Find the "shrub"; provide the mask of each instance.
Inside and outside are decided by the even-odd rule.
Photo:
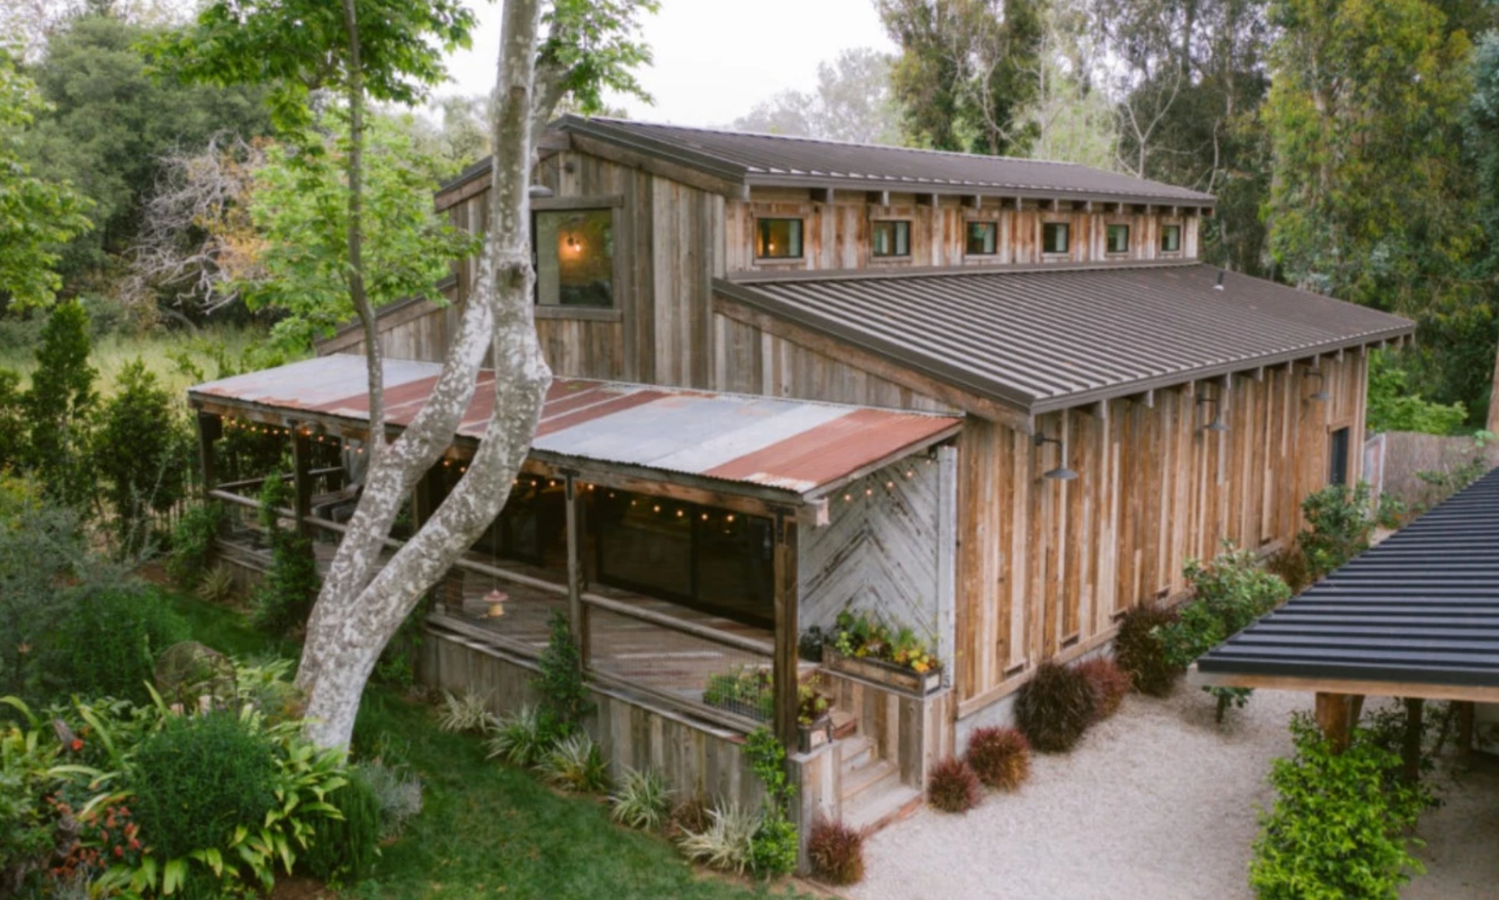
[[[1298,544],[1307,557],[1309,569],[1314,580],[1319,580],[1368,548],[1378,514],[1371,501],[1371,488],[1366,482],[1359,482],[1357,486],[1331,485],[1306,497],[1301,506],[1309,527],[1297,536]]]
[[[116,381],[116,393],[102,405],[90,452],[89,466],[104,479],[103,497],[108,501],[122,552],[130,556],[144,550],[151,538],[152,517],[167,513],[185,494],[191,469],[191,439],[169,393],[138,358],[124,366]]]
[[[212,502],[190,505],[179,517],[172,537],[172,552],[167,561],[167,570],[174,580],[186,585],[194,585],[208,573],[214,560],[215,541],[225,519],[223,504]]]
[[[981,800],[980,781],[969,764],[955,757],[949,757],[935,764],[928,779],[927,791],[929,804],[940,811],[951,813],[963,813],[975,808]]]
[[[704,795],[696,794],[681,801],[673,807],[667,826],[667,832],[669,836],[681,837],[693,833],[699,833],[707,829],[711,822],[710,812],[711,803]]]
[[[751,868],[756,874],[766,877],[785,875],[793,871],[797,864],[799,837],[798,830],[778,805],[769,805],[763,811],[751,842]]]
[[[500,758],[513,765],[533,767],[553,745],[552,737],[542,723],[539,710],[526,704],[516,712],[492,722],[488,744],[488,758]]]
[[[238,696],[235,667],[229,658],[205,645],[194,641],[182,641],[168,647],[158,656],[153,673],[154,687],[167,704],[179,704],[188,709],[194,708],[202,696],[213,697],[221,707]]]
[[[817,822],[809,835],[808,856],[813,872],[819,879],[833,885],[850,885],[861,881],[864,875],[863,838],[860,832],[839,822]]]
[[[971,734],[965,759],[980,781],[988,787],[1005,791],[1014,791],[1027,779],[1030,769],[1031,749],[1026,737],[1014,728],[978,728]]]
[[[1181,671],[1168,661],[1157,635],[1157,630],[1175,623],[1177,617],[1174,611],[1144,606],[1138,606],[1128,611],[1123,618],[1114,645],[1114,661],[1129,675],[1135,690],[1148,696],[1163,697],[1170,694]]]
[[[1429,801],[1425,792],[1398,779],[1399,757],[1375,744],[1356,728],[1349,748],[1337,754],[1309,717],[1299,713],[1290,725],[1296,748],[1291,758],[1274,760],[1270,781],[1278,793],[1272,811],[1260,815],[1261,832],[1253,847],[1249,882],[1262,900],[1303,900],[1307,898],[1364,898],[1390,900],[1397,898],[1399,886],[1425,867],[1410,851],[1415,839],[1405,836]]]
[[[90,564],[77,512],[42,498],[40,488],[34,483],[0,474],[0,694],[35,697],[41,675],[48,669],[39,660],[38,648],[45,646],[46,637],[68,613],[58,585],[77,579]]]
[[[1293,595],[1299,594],[1311,584],[1312,578],[1307,557],[1298,544],[1294,544],[1277,551],[1265,559],[1264,570],[1282,579]]]
[[[81,304],[75,301],[58,304],[52,309],[35,353],[36,367],[24,402],[28,432],[27,451],[29,465],[50,498],[78,508],[94,496],[95,478],[85,462],[89,426],[98,399],[94,387],[98,372],[87,363],[90,350],[88,316]]]
[[[197,717],[167,717],[164,728],[139,745],[129,779],[136,818],[156,853],[164,860],[177,859],[202,848],[226,846],[236,826],[261,823],[276,804],[276,762],[271,743],[231,713],[213,713]]]
[[[653,830],[659,829],[665,820],[669,809],[672,791],[668,789],[662,776],[654,770],[631,770],[627,771],[617,790],[611,797],[611,815],[614,820],[633,828]]]
[[[233,572],[227,565],[217,564],[207,571],[198,583],[194,593],[197,598],[209,603],[223,603],[231,597],[236,587],[236,580]]]
[[[1080,662],[1076,668],[1086,678],[1093,694],[1095,721],[1101,721],[1115,714],[1131,688],[1131,677],[1114,660],[1104,657],[1095,657]]]
[[[679,842],[679,847],[688,858],[716,869],[743,874],[749,867],[753,858],[753,839],[760,826],[759,817],[731,802],[715,806],[707,811],[708,824],[701,831],[694,831],[683,827],[684,835]]]
[[[318,822],[310,844],[302,859],[308,871],[325,882],[362,879],[372,871],[382,830],[380,799],[359,769],[350,769],[348,784],[329,793],[327,801],[341,813],[341,818],[327,818]]]
[[[146,685],[153,680],[156,658],[172,645],[188,637],[189,626],[153,587],[126,584],[117,586],[87,585],[69,591],[62,603],[68,611],[49,643],[46,671],[54,693],[117,697],[143,703],[150,699]]]
[[[278,471],[272,471],[264,482],[258,498],[262,506],[260,517],[272,550],[271,566],[251,597],[251,622],[258,629],[272,636],[285,636],[303,627],[318,593],[321,582],[311,541],[295,531],[284,528],[275,510],[293,505],[292,489]]]
[[[358,773],[370,788],[376,799],[380,815],[380,835],[383,840],[399,837],[405,827],[406,822],[420,813],[422,808],[422,785],[419,777],[374,759],[357,767]]]
[[[583,719],[593,708],[588,689],[583,681],[581,662],[576,644],[573,642],[567,617],[559,611],[551,616],[549,641],[538,660],[539,673],[532,681],[539,694],[538,713],[544,730],[556,737],[565,737],[574,733]]]
[[[1086,676],[1078,670],[1048,661],[1038,666],[1032,677],[1018,692],[1014,710],[1017,725],[1035,750],[1042,752],[1067,752],[1075,746],[1093,720],[1095,711],[1093,692]]]
[[[441,693],[443,698],[437,724],[442,731],[462,733],[482,733],[496,722],[495,718],[488,708],[488,695],[466,689],[461,696],[445,690]]]
[[[544,754],[535,767],[546,781],[556,787],[572,792],[593,793],[607,790],[609,783],[608,771],[599,747],[586,732],[579,732],[562,740]]]

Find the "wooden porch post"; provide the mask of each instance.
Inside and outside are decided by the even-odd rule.
[[[1340,753],[1349,747],[1353,723],[1353,699],[1350,695],[1324,692],[1317,692],[1315,700],[1315,718],[1324,735],[1331,743],[1335,752]]]
[[[1458,721],[1458,738],[1460,754],[1465,759],[1471,757],[1474,737],[1475,713],[1475,704],[1471,701],[1460,701],[1457,709]],[[1494,402],[1499,403],[1499,399]]]
[[[203,481],[202,492],[205,503],[209,498],[209,493],[216,488],[217,480],[217,468],[214,442],[222,436],[222,418],[216,414],[200,412],[197,415],[197,426],[199,445],[200,463]]]
[[[796,522],[786,509],[777,509],[775,513],[774,580],[774,653],[772,671],[774,698],[774,723],[776,735],[790,752],[797,748],[798,678],[797,651],[799,634],[798,617],[798,563]]]
[[[1407,698],[1404,702],[1407,716],[1402,747],[1403,775],[1406,780],[1413,783],[1419,780],[1423,724],[1424,702],[1422,698]]]
[[[312,484],[311,473],[311,437],[304,427],[294,423],[291,429],[293,458],[293,480],[295,495],[295,519],[298,531],[303,537],[311,537],[311,525],[307,520],[311,514]]]
[[[588,613],[581,596],[583,589],[582,534],[583,522],[581,493],[577,489],[576,472],[566,470],[561,472],[564,480],[568,586],[568,610],[570,631],[579,655],[581,668],[587,669],[589,656]]]

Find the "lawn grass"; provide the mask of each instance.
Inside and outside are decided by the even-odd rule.
[[[598,900],[745,900],[752,897],[795,896],[788,887],[753,885],[705,875],[686,862],[665,839],[615,826],[599,798],[562,796],[543,786],[527,772],[487,760],[480,739],[438,731],[432,709],[385,688],[369,688],[356,725],[356,749],[378,740],[388,760],[409,766],[425,783],[424,807],[398,842],[384,848],[373,876],[343,891],[350,900],[459,900],[481,897]],[[296,646],[268,640],[250,628],[240,613],[178,593],[173,595],[177,610],[191,622],[195,639],[232,655],[296,654]]]

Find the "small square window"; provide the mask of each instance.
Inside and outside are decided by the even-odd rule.
[[[757,228],[756,257],[762,259],[797,259],[803,257],[803,223],[801,219],[772,218],[762,218],[757,220]]]
[[[1181,225],[1166,225],[1162,227],[1160,247],[1162,252],[1179,252],[1181,248]]]
[[[606,208],[563,211],[538,211],[534,215],[536,258],[536,304],[544,306],[610,308],[613,304],[612,290],[613,268],[612,210]]]
[[[1129,252],[1129,246],[1130,226],[1123,224],[1111,224],[1107,226],[1106,243],[1106,252],[1112,254],[1121,254]]]
[[[872,254],[876,257],[904,257],[910,255],[910,221],[875,221],[872,230]]]
[[[1042,251],[1047,254],[1064,254],[1069,252],[1069,225],[1065,223],[1043,223],[1042,228]]]
[[[966,255],[995,255],[997,251],[997,236],[998,232],[997,223],[993,222],[969,222],[967,226]]]

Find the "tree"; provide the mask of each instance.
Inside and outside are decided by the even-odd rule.
[[[876,5],[889,35],[902,48],[892,73],[892,90],[901,110],[904,129],[909,142],[936,149],[977,153],[1024,155],[1035,135],[1019,118],[1036,95],[1039,66],[1037,58],[1042,30],[1039,0],[877,0]]]
[[[92,497],[92,481],[84,466],[89,421],[98,399],[93,387],[98,373],[88,363],[90,348],[88,316],[79,302],[71,301],[53,306],[35,355],[37,365],[24,401],[28,432],[26,452],[27,465],[38,477],[50,497],[76,507]]]
[[[97,428],[91,440],[90,466],[104,481],[101,492],[109,503],[122,557],[129,558],[147,547],[153,515],[165,514],[184,496],[192,447],[171,394],[161,385],[155,373],[148,371],[139,357],[125,365],[115,382],[115,393],[100,406]]]
[[[1035,136],[1029,151],[1034,158],[1075,163],[1103,169],[1117,169],[1119,139],[1115,107],[1104,92],[1093,83],[1090,68],[1102,52],[1101,43],[1092,32],[1088,14],[1082,4],[1068,0],[1053,0],[1044,12],[1043,29],[1037,55],[1037,90],[1033,101],[1018,115],[1018,121]]]
[[[52,183],[34,176],[23,160],[21,149],[22,133],[45,106],[31,80],[18,73],[8,55],[0,48],[0,249],[0,298],[23,306],[50,303],[62,282],[54,270],[58,257],[54,247],[87,230],[89,223],[84,214],[88,204],[65,184]]]
[[[899,125],[890,87],[892,60],[890,56],[868,48],[843,50],[832,63],[825,61],[818,65],[818,82],[815,92],[784,91],[755,106],[747,115],[735,120],[732,127],[739,130],[812,137],[861,143],[899,144]]]

